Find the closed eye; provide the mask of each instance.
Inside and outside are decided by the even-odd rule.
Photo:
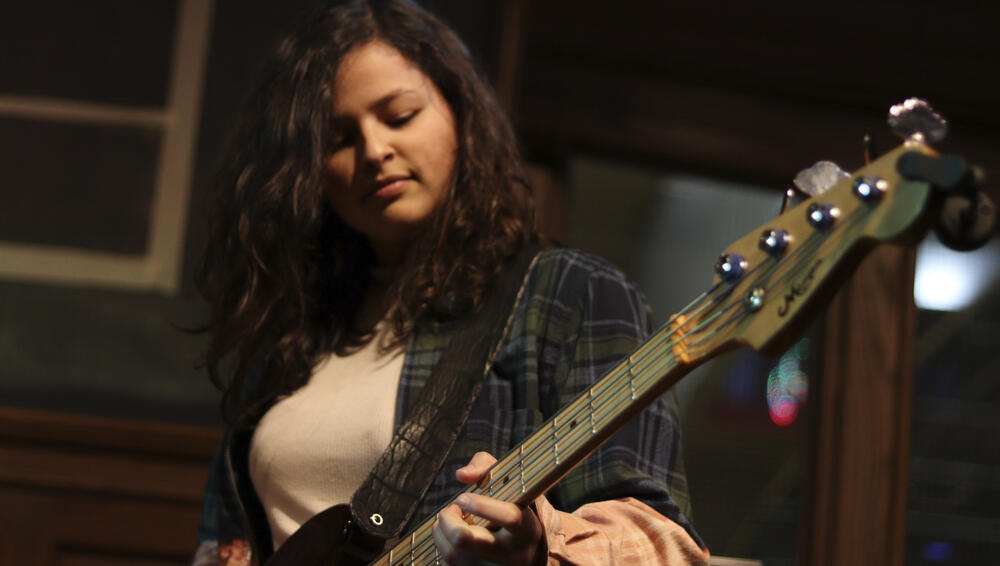
[[[405,125],[413,119],[419,112],[418,110],[403,115],[386,121],[386,124],[393,128],[397,128],[401,127]]]

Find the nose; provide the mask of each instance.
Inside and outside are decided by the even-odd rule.
[[[386,128],[381,128],[376,124],[363,128],[360,136],[362,145],[362,149],[359,153],[365,163],[378,167],[383,163],[391,159],[394,154],[391,141],[391,132]]]

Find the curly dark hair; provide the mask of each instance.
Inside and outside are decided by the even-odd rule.
[[[366,238],[340,220],[327,200],[328,180],[322,163],[332,141],[333,78],[345,54],[372,41],[384,41],[421,69],[436,85],[454,113],[458,145],[453,185],[444,202],[413,241],[390,289],[392,346],[403,344],[422,321],[453,319],[479,310],[490,284],[505,262],[528,241],[537,240],[533,219],[533,203],[511,126],[456,33],[413,2],[405,0],[351,0],[315,14],[281,43],[244,108],[221,169],[212,210],[209,241],[198,277],[199,289],[212,312],[205,328],[212,335],[201,360],[212,380],[223,392],[223,415],[231,422],[257,401],[294,390],[306,382],[321,356],[369,341],[372,335],[355,324],[358,306],[371,278],[374,255]],[[250,375],[255,374],[252,394],[246,392]]]

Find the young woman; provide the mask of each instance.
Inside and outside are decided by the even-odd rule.
[[[477,315],[499,272],[524,246],[537,243],[530,196],[510,125],[453,32],[411,1],[351,1],[322,11],[282,43],[260,86],[252,93],[218,187],[210,242],[200,280],[213,314],[205,361],[212,379],[224,390],[223,407],[230,426],[209,477],[195,565],[261,563],[310,517],[335,504],[347,502],[385,449],[452,335],[456,322]],[[527,507],[468,493],[438,514],[433,537],[444,564],[629,563],[706,562],[707,553],[691,526],[673,397],[668,394],[652,405],[554,488]],[[603,260],[581,252],[551,248],[536,257],[509,330],[464,428],[413,519],[424,519],[481,476],[489,466],[645,338],[652,326],[640,291]],[[462,513],[488,519],[489,529],[468,523]]]

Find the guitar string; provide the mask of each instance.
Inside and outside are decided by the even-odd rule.
[[[808,253],[807,258],[811,258],[827,244],[838,242],[830,237],[839,231],[850,231],[864,216],[865,208],[859,207],[843,218],[831,232],[815,232],[800,246],[780,262],[771,263],[772,269],[759,280],[754,282],[755,287],[763,286],[767,292],[767,285],[778,285],[801,268],[803,264],[797,260],[789,261],[795,257]],[[699,343],[712,338],[716,338],[715,334],[723,332],[726,327],[740,319],[741,311],[735,313],[711,333],[704,334],[688,346],[695,348]],[[778,278],[771,282],[770,278],[777,272],[781,273]],[[732,303],[726,310],[741,303]]]
[[[669,322],[657,332],[659,338],[655,337],[637,351],[646,350],[636,362],[621,364],[609,373],[609,379],[602,379],[600,383],[606,384],[601,391],[598,403],[593,403],[586,395],[582,395],[573,402],[582,405],[568,416],[564,416],[563,425],[556,425],[555,432],[556,443],[562,442],[564,446],[572,451],[582,442],[586,442],[592,434],[574,432],[580,413],[592,407],[595,425],[599,420],[602,429],[608,420],[620,412],[617,408],[624,401],[628,403],[632,402],[632,389],[626,379],[628,373],[620,371],[622,366],[638,369],[638,376],[633,371],[633,379],[640,382],[639,391],[648,387],[648,381],[658,379],[667,369],[662,366],[671,364],[673,356],[669,350],[664,355],[662,345],[654,342],[663,342],[676,332],[669,329]],[[490,471],[494,479],[483,491],[492,490],[494,496],[509,497],[515,495],[521,482],[509,483],[510,474],[514,473],[513,466],[526,467],[529,482],[534,481],[539,474],[536,469],[541,460],[547,460],[551,452],[545,441],[547,434],[530,436],[525,442],[531,445],[525,452],[530,458],[511,459],[505,473],[496,473],[496,469]],[[428,533],[424,533],[417,544],[420,550],[412,553],[414,557],[421,557],[428,552],[427,544],[431,542]],[[696,299],[686,310],[690,310],[700,300]],[[651,365],[661,361],[659,368],[652,368]],[[477,486],[470,486],[465,491],[474,491]],[[506,484],[513,487],[505,488],[503,484],[506,479]],[[499,493],[508,491],[514,492],[506,495]],[[399,564],[405,563],[408,558],[404,558]],[[605,390],[613,389],[610,395]],[[649,356],[649,351],[656,355]],[[580,402],[587,398],[587,403]],[[579,431],[586,430],[582,426]],[[676,320],[676,315],[671,320]]]
[[[563,441],[565,447],[572,451],[582,442],[585,442],[588,437],[585,433],[582,435],[574,431],[578,417],[579,413],[585,409],[583,405],[591,409],[591,417],[596,421],[600,421],[603,428],[605,422],[609,417],[605,414],[609,405],[613,408],[619,406],[624,399],[618,400],[610,399],[602,394],[600,406],[595,409],[594,405],[592,399],[588,399],[588,403],[580,403],[582,396],[573,401],[580,405],[570,416],[564,416],[564,424],[561,428],[557,422],[554,426],[553,435],[556,445]],[[542,442],[536,442],[528,449],[529,459],[526,466],[522,453],[517,462],[518,467],[522,469],[527,467],[527,474],[531,481],[534,481],[539,472],[535,470],[537,462],[544,458],[547,466],[551,451],[547,443]],[[516,495],[517,489],[521,482],[515,482],[514,489],[512,490],[505,489],[505,485],[509,485],[509,476],[515,470],[509,469],[503,473],[497,474],[491,469],[491,474],[496,480],[492,481],[482,489],[490,491],[491,495],[498,497],[502,500],[509,500],[508,497]],[[429,532],[422,534],[418,552],[413,547],[416,536],[410,537],[410,551],[403,554],[405,558],[397,562],[401,564],[405,563],[409,560],[411,564],[414,563],[414,559],[418,557],[422,558],[431,550],[436,550],[436,548],[431,549],[427,544],[431,542],[428,536]],[[657,379],[663,372],[650,372],[646,370],[649,368],[643,368],[639,370],[641,376],[639,381],[645,381],[647,375]],[[618,371],[618,375],[609,376],[610,380],[602,380],[610,383],[619,382],[625,376]],[[624,390],[623,384],[618,383],[611,395],[616,395]],[[560,429],[566,427],[566,422],[569,422],[569,430],[560,437],[559,433]],[[697,332],[698,327],[704,326],[708,321],[700,321],[700,324],[688,334]],[[665,334],[667,338],[677,332],[664,332],[662,328],[657,334]],[[653,357],[654,362],[656,358],[671,357],[668,351],[668,355],[658,355]],[[632,393],[630,384],[628,398],[626,403],[631,402]],[[547,435],[543,434],[540,438],[536,436],[535,440],[544,440]],[[714,319],[724,311],[721,311],[709,319],[709,321]],[[625,366],[630,366],[634,369],[637,364],[630,364],[626,363]],[[614,410],[611,416],[617,415],[620,411]],[[662,342],[665,337],[661,336],[659,340],[655,339],[653,340]],[[499,489],[495,489],[497,484],[503,482]],[[641,361],[648,361],[648,357],[642,357]],[[818,245],[810,243],[809,247],[815,247]],[[504,491],[513,491],[513,493],[505,494]],[[708,302],[712,303],[717,302],[718,299]],[[654,353],[661,350],[653,349]],[[732,304],[725,310],[732,308]],[[676,316],[671,320],[676,320]],[[670,327],[667,323],[665,327]],[[616,373],[613,369],[611,373]],[[732,303],[738,305],[740,303]],[[595,410],[598,414],[594,414]],[[541,432],[545,432],[543,428]],[[610,388],[610,386],[603,389]]]
[[[540,457],[547,457],[550,450],[548,440],[553,439],[557,445],[566,437],[566,429],[572,431],[580,420],[607,403],[609,392],[616,394],[627,386],[631,400],[633,387],[627,379],[632,372],[634,384],[635,371],[645,372],[648,365],[658,362],[660,357],[672,353],[665,345],[675,346],[677,342],[670,343],[669,338],[679,330],[669,328],[680,316],[688,316],[688,311],[694,309],[696,305],[709,297],[720,287],[717,283],[712,289],[703,293],[658,329],[651,338],[641,345],[620,363],[608,371],[602,379],[589,388],[584,390],[556,415],[557,419],[561,416],[562,424],[556,421],[552,427],[540,428],[514,448],[511,453],[524,446],[525,450],[520,453],[517,459],[502,460],[490,471],[492,477],[505,478],[523,468],[526,460],[529,466]],[[489,483],[484,489],[496,489],[497,480]],[[696,319],[690,319],[680,324],[682,326]],[[528,454],[529,458],[525,460],[523,454]]]
[[[814,231],[803,245],[796,248],[783,262],[776,264],[777,266],[788,265],[788,259],[806,253],[807,249],[810,254],[816,251],[824,244],[835,241],[830,237],[839,231],[847,231],[853,228],[855,224],[864,218],[868,209],[864,207],[858,207],[843,218],[828,232],[818,231]],[[795,268],[800,266],[800,263],[792,262],[795,265],[790,265],[774,283],[779,283],[796,271]],[[767,278],[763,281],[767,283]]]
[[[602,429],[607,418],[612,418],[620,412],[616,410],[611,413],[610,417],[604,414],[609,405],[613,408],[619,405],[623,400],[613,401],[606,401],[602,403],[596,408],[596,410],[591,400],[588,404],[588,408],[590,408],[593,421],[602,421]],[[569,444],[568,448],[572,451],[576,445],[581,442],[585,442],[587,437],[586,435],[574,434],[573,430],[573,426],[570,427],[570,431],[561,439],[558,437],[558,433],[559,427],[557,426],[554,432],[557,444],[561,440],[562,440]],[[411,547],[407,555],[411,564],[414,563],[414,558],[419,556],[422,557],[427,552],[426,543],[431,541],[426,536],[430,533],[425,533],[421,538],[421,543],[417,545],[420,549],[419,554],[414,551],[413,544],[415,537],[411,537],[410,540]],[[828,238],[813,237],[815,236],[811,236],[807,244],[803,246],[798,247],[798,250],[809,249],[810,253],[816,250],[815,249],[820,247],[830,239]],[[529,471],[528,473],[529,477],[534,478],[538,474],[534,470],[535,466],[533,461],[529,466]],[[657,372],[650,373],[645,373],[645,375],[649,375],[656,379],[663,373]],[[767,281],[774,271],[773,267],[769,273],[762,278],[762,280]],[[622,374],[617,376],[613,376],[610,381],[621,380]],[[529,454],[533,453],[537,451],[537,447],[529,448]],[[491,493],[499,496],[502,500],[504,499],[503,494],[494,492],[493,493],[491,488]],[[621,386],[615,388],[614,394],[620,393]],[[630,391],[626,404],[631,401],[631,386]],[[546,455],[549,452],[547,447],[542,447]],[[785,276],[781,276],[775,283],[780,282]],[[794,269],[786,270],[786,274],[794,271]],[[397,562],[400,564],[405,563],[407,559]],[[646,377],[641,377],[640,380],[645,381]],[[583,408],[574,411],[577,413]],[[696,330],[692,330],[691,333],[697,332]],[[668,332],[668,336],[674,334]],[[499,491],[504,489],[502,485]],[[594,415],[595,409],[598,414]],[[853,224],[853,222],[849,222],[846,224]],[[536,460],[539,458],[532,458],[532,460]],[[521,461],[521,465],[523,465],[523,458]],[[672,320],[677,319],[676,315]],[[855,216],[852,212],[851,217]],[[782,264],[773,264],[779,266]],[[722,313],[717,313],[716,316],[717,316]],[[574,419],[570,422],[573,422],[577,419]],[[493,484],[488,487],[492,488]],[[432,549],[436,552],[436,548]],[[703,323],[698,326],[701,326],[705,323]],[[499,476],[504,478],[504,475]],[[849,226],[845,226],[846,229]],[[718,332],[718,328],[717,330],[714,332]],[[700,341],[705,339],[702,338]]]
[[[681,311],[659,328],[647,342],[641,345],[617,366],[608,371],[604,377],[582,393],[559,412],[563,425],[555,424],[555,435],[551,434],[553,430],[538,429],[542,434],[532,434],[521,443],[526,446],[525,454],[533,455],[535,448],[527,448],[528,444],[537,445],[533,440],[546,440],[546,437],[554,437],[557,442],[561,440],[560,432],[569,424],[570,428],[574,428],[582,413],[586,413],[591,407],[599,407],[606,397],[609,389],[619,389],[624,385],[615,382],[628,374],[621,369],[630,366],[634,369],[650,362],[648,356],[650,352],[656,354],[662,350],[663,342],[669,335],[669,325],[686,312]],[[494,477],[503,477],[515,472],[514,467],[519,467],[523,460],[511,460],[506,462],[502,460],[490,472]],[[689,311],[702,298],[709,294],[707,291],[685,308]],[[627,363],[628,358],[634,358],[637,354],[641,355],[635,362]],[[597,403],[592,402],[588,395],[588,391],[594,391],[593,398]],[[568,408],[575,407],[572,412],[567,412]],[[621,376],[612,377],[617,371]],[[517,450],[522,445],[518,445],[512,450]]]
[[[789,253],[776,262],[763,262],[748,271],[744,279],[748,279],[758,270],[769,266],[768,272],[754,282],[754,287],[763,286],[766,291],[767,285],[777,285],[796,272],[802,265],[798,256],[808,253],[810,258],[825,243],[832,241],[830,237],[839,231],[849,230],[853,225],[864,217],[863,213],[868,210],[864,207],[857,207],[836,224],[832,230],[826,232],[817,230],[813,231],[802,245],[797,246]],[[770,278],[777,272],[781,272],[780,276],[772,282]],[[723,324],[727,325],[731,323],[732,319]]]
[[[547,456],[551,453],[547,448],[543,447],[541,442],[534,442],[522,455],[528,455],[529,457],[527,468],[529,481],[533,480],[535,475],[533,471],[534,467],[533,462],[538,460],[539,456],[543,454]],[[502,480],[499,478],[509,478],[514,471],[510,468],[504,474],[498,474],[496,469],[492,469],[491,474],[496,480],[482,490],[488,491],[492,488],[496,497],[497,486]],[[465,491],[473,491],[477,489],[477,486],[473,485],[468,487]],[[518,463],[523,466],[525,459],[522,458]],[[420,542],[425,542],[426,534],[422,539]],[[516,486],[520,486],[520,482],[515,482]],[[537,435],[534,440],[541,440]],[[527,440],[533,440],[530,436]],[[564,440],[566,435],[562,435]],[[404,563],[405,561],[399,563]]]
[[[513,491],[510,495],[514,494],[520,490],[520,482],[509,483],[509,477],[515,471],[512,469],[515,464],[519,467],[524,466],[524,462],[527,461],[527,471],[525,475],[528,477],[529,483],[537,477],[536,464],[543,459],[547,459],[551,452],[544,442],[539,442],[546,440],[544,435],[539,436],[533,435],[525,440],[525,442],[536,440],[531,446],[525,450],[523,454],[528,456],[527,460],[523,458],[515,462],[511,458],[510,467],[502,473],[496,473],[497,469],[491,470],[492,477],[496,479],[482,489],[485,490],[493,489],[494,496],[500,495],[499,491]],[[587,408],[579,408],[572,414],[578,418],[574,419],[568,416],[563,421],[563,425],[557,425],[556,430],[557,435],[563,428],[561,437],[557,436],[557,442],[571,442],[567,447],[572,450],[579,442],[575,439],[566,440],[572,435],[573,426],[569,428],[570,435],[565,430],[566,424],[578,420],[579,413]],[[624,393],[623,389],[629,389],[629,393],[625,393],[631,403],[631,389],[623,386],[628,386],[627,382],[615,384],[615,381],[621,382],[622,375],[608,376],[611,378],[606,380],[602,379],[600,383],[606,382],[607,386],[602,389],[608,390],[615,385],[616,393],[620,394]],[[602,392],[601,403],[595,405],[595,409],[598,413],[594,418],[601,420],[602,429],[606,420],[602,413],[606,413],[609,406],[613,407],[618,405],[620,402],[609,402],[607,393]],[[432,542],[432,536],[429,532],[422,535],[417,543],[420,550],[413,553],[414,557],[420,557],[427,553],[426,544]],[[651,372],[648,367],[642,367],[638,379],[640,382],[640,388],[645,387],[642,382],[648,381],[649,376],[655,378],[657,372]],[[652,361],[648,355],[641,360],[645,366],[649,366],[657,357],[661,358],[664,356],[655,356]],[[502,484],[504,478],[508,479],[507,485],[514,485],[517,490],[509,490],[498,484]],[[473,491],[478,487],[472,484],[464,491]],[[405,564],[408,558],[405,558],[398,562],[393,561],[393,564]],[[586,435],[576,437],[585,441],[588,435]],[[577,398],[574,402],[578,402],[586,396],[582,396]],[[658,334],[664,334],[662,327]],[[664,337],[662,335],[658,341],[662,341]],[[543,433],[545,429],[540,429]],[[611,373],[615,373],[613,369]]]
[[[588,435],[574,432],[578,421],[579,413],[588,409],[593,423],[600,421],[602,429],[608,419],[620,414],[618,408],[623,402],[627,405],[632,402],[632,386],[627,383],[618,383],[627,375],[619,372],[619,375],[609,375],[609,379],[602,379],[598,383],[608,382],[604,390],[614,387],[609,397],[605,391],[599,393],[601,402],[595,405],[592,397],[587,398],[587,402],[582,404],[569,416],[564,416],[564,425],[555,425],[552,435],[557,445],[562,440],[571,452],[581,443],[586,442]],[[780,263],[775,263],[761,281],[768,283],[771,276],[783,265],[788,265],[788,260],[807,251],[811,253],[815,251],[830,240],[828,236],[838,230],[848,229],[861,215],[857,213],[865,209],[858,208],[841,221],[835,230],[825,234],[814,232],[803,246],[798,246],[794,252]],[[698,303],[714,294],[720,285],[716,285],[707,292],[703,293],[684,309],[674,316],[657,331],[658,334],[664,334],[664,336],[648,341],[647,345],[660,346],[656,348],[647,348],[648,351],[657,352],[664,352],[662,341],[677,333],[678,329],[668,332],[670,324],[676,321],[681,315],[688,316],[688,311]],[[671,359],[675,360],[671,348],[664,354],[656,353],[651,359],[647,356],[642,357],[635,363],[627,363],[622,365],[634,367],[640,362],[644,362],[647,368],[640,371],[639,381],[646,381],[650,378],[656,380],[663,375],[662,371],[648,372],[648,367],[663,358],[668,367]],[[534,469],[539,460],[548,456],[549,447],[538,441],[534,446],[527,451],[530,457],[528,461],[528,475],[533,481],[538,474]],[[413,545],[415,537],[411,537],[411,547],[408,557],[422,556],[427,542],[431,542],[432,535],[428,532],[421,536],[421,541],[416,545],[422,549],[419,554],[414,552]],[[497,489],[496,485],[500,480],[493,480],[483,490],[489,489],[490,493],[504,500],[501,491],[510,491],[505,488],[509,481]],[[795,271],[794,263],[776,280],[770,284],[780,283],[790,274]],[[509,476],[515,470],[509,469],[501,474],[490,474],[495,477],[509,480]],[[698,312],[718,301],[721,297],[714,297],[713,300],[704,301]],[[615,400],[616,396],[624,390],[624,385],[628,385],[629,393],[623,399]],[[733,317],[722,326],[724,327],[741,315],[750,314],[745,311],[734,313]],[[699,328],[707,324],[704,320],[699,325],[683,336],[695,334]],[[569,430],[565,430],[561,439],[559,435],[559,430],[565,428],[567,419],[570,423]],[[710,320],[714,319],[726,310],[741,303],[732,304],[723,311],[716,313]],[[525,466],[523,457],[517,460],[519,468]],[[710,335],[703,335],[695,344],[704,341]],[[678,340],[666,345],[675,346],[682,340]],[[586,396],[582,395],[573,402],[579,402]],[[542,434],[536,440],[544,440],[546,435]],[[393,563],[402,565],[407,559]],[[474,485],[469,487],[468,491],[476,490]],[[514,496],[517,490],[515,490],[507,496]],[[684,321],[679,328],[683,327],[689,321]],[[669,367],[661,368],[661,370],[669,371]],[[736,286],[731,285],[726,290],[730,290]],[[713,333],[717,333],[721,330],[717,328]],[[750,272],[756,271],[760,264]],[[593,387],[583,392],[585,393],[593,389]],[[424,529],[418,528],[415,533]],[[616,373],[614,368],[610,373]],[[585,430],[585,426],[578,430]],[[525,440],[532,440],[532,436]],[[653,342],[662,342],[654,345]],[[610,410],[610,415],[605,414]],[[725,296],[729,293],[721,293]],[[633,374],[633,380],[637,377]],[[544,428],[539,430],[544,432]]]
[[[791,260],[804,253],[813,253],[825,243],[831,241],[830,236],[837,232],[849,229],[858,221],[863,218],[869,209],[863,206],[856,206],[851,212],[839,221],[830,232],[813,231],[803,244],[797,247],[790,253],[777,262],[761,262],[749,270],[740,281],[750,278],[760,269],[768,269],[767,273],[754,282],[756,286],[767,285],[772,275],[783,267],[788,267],[773,284],[778,284],[794,273],[800,265]],[[683,310],[671,318],[667,325],[674,321],[679,315],[684,315],[690,318],[676,330],[682,329],[684,325],[696,318],[704,309],[711,306],[732,292],[739,283],[725,287],[720,297],[704,303],[701,308],[692,313],[688,313]],[[720,281],[708,291],[701,294],[689,307],[702,298],[712,294],[722,285]],[[722,326],[727,325],[738,319],[739,313],[734,313],[733,317]],[[697,333],[703,324],[687,332],[685,336]],[[702,335],[701,341],[712,337],[714,333]],[[728,310],[741,304],[737,302],[732,304],[724,310]]]
[[[859,218],[863,217],[864,208],[854,210],[847,218],[844,218],[833,231],[822,234],[816,233],[809,238],[804,246],[799,246],[792,258],[805,254],[809,256],[825,245],[834,241],[829,236],[839,231],[849,231]],[[784,269],[782,275],[776,280],[771,283],[772,285],[781,282],[789,275],[795,272],[797,267],[793,261],[790,265],[787,258],[782,263],[776,264],[772,264],[767,273],[754,284],[769,282],[774,273],[779,271],[783,267],[788,266],[788,269]],[[689,333],[696,334],[700,328],[709,323],[722,312],[720,312],[704,321]],[[605,403],[600,407],[596,409],[598,413],[603,413],[608,405],[615,406],[621,403],[618,401],[610,401]],[[587,437],[583,436],[577,435],[574,437],[571,436],[566,442],[570,444],[576,444]],[[736,320],[749,314],[745,311],[734,313],[730,320]],[[594,410],[593,403],[591,403],[592,422],[595,420],[605,421],[604,416],[593,416]],[[701,342],[708,338],[709,334],[704,336],[696,342]],[[655,372],[652,377],[656,378],[663,373]],[[725,311],[737,305],[740,303],[735,303],[726,308]],[[717,328],[711,334],[717,334],[721,329]],[[535,471],[530,471],[529,475],[534,477]],[[611,416],[616,416],[619,411],[615,411]],[[617,376],[612,379],[618,380],[622,376]],[[723,328],[730,323],[727,321],[723,326]],[[668,336],[675,334],[668,332]],[[619,386],[617,390],[622,389]],[[530,468],[534,468],[533,464]],[[615,391],[616,394],[620,391]]]
[[[631,403],[631,394],[620,389],[618,401],[603,404],[597,411],[594,419],[599,421],[602,428],[621,411],[614,408],[624,403]],[[422,559],[435,550],[432,546],[432,535],[425,533],[417,543],[418,548],[413,550],[413,557]],[[589,435],[585,433],[572,432],[565,437],[570,448],[576,448],[579,444],[588,441]],[[664,368],[647,368],[639,378],[644,382],[654,381],[664,372]],[[520,489],[512,484],[507,485],[511,487],[502,486],[494,494],[500,498],[511,497]],[[535,469],[540,463],[537,458],[526,473],[534,480],[540,473]],[[475,518],[480,525],[486,524],[485,520]],[[392,564],[402,564],[407,563],[405,559]],[[641,387],[647,387],[650,383],[644,383]],[[661,356],[661,360],[666,361],[666,357]],[[412,562],[421,565],[424,562]],[[507,495],[503,492],[512,492]],[[543,451],[548,454],[548,449]]]
[[[576,445],[586,440],[587,434],[580,434],[574,430],[571,424],[569,432],[562,435],[562,437],[558,436],[558,431],[559,427],[557,427],[556,438],[556,443],[561,442],[571,451],[575,449]],[[608,406],[614,407],[620,405],[623,400],[627,403],[631,401],[631,390],[627,399],[613,399],[602,398],[606,402],[600,403],[596,410],[597,415],[593,415],[595,420],[601,422],[602,428],[606,420],[610,417],[606,414]],[[797,248],[800,250],[806,249],[802,253],[811,254],[824,243],[828,239],[817,237],[811,237],[804,245]],[[533,457],[527,466],[527,475],[533,479],[539,472],[535,471],[536,466],[535,463],[539,458]],[[499,490],[494,493],[492,489],[496,483],[492,481],[490,487],[493,495],[498,497],[503,500],[508,500],[505,496],[516,494],[516,488],[512,494],[504,494],[503,491],[512,491],[510,490],[504,490],[502,484]],[[540,447],[536,445],[528,449],[528,454],[536,454],[541,447],[547,461],[550,451],[547,446]],[[783,264],[772,264],[768,272],[760,280],[767,281],[774,272],[776,268]],[[624,387],[619,382],[619,387],[616,387],[612,394],[616,396],[623,392]],[[421,548],[419,555],[411,549],[411,555],[416,556],[422,556],[426,553],[427,549]],[[657,374],[662,375],[662,372],[656,372],[648,373],[644,370],[639,370],[645,376],[653,375],[655,378]],[[613,376],[611,381],[621,381],[622,376],[619,371],[619,375]],[[507,479],[505,474],[496,474],[494,477]],[[564,422],[568,421],[571,423],[576,419],[571,419],[567,416]],[[697,327],[689,333],[695,333],[699,330]],[[746,312],[736,313],[745,316]],[[707,322],[702,322],[698,326],[702,326]],[[611,416],[615,415],[619,412],[615,411]],[[519,464],[523,465],[523,457]],[[644,381],[645,377],[639,378]],[[789,271],[794,271],[794,269],[789,269]],[[575,413],[580,413],[578,409]],[[722,313],[720,311],[716,316]],[[703,337],[699,342],[705,339]],[[727,309],[734,305],[730,305]],[[508,470],[509,473],[513,470]]]
[[[420,530],[420,543],[414,544],[416,537],[411,537],[410,542],[411,546],[408,552],[403,554],[405,558],[397,563],[422,563],[425,557],[430,562],[431,558],[430,553],[434,553],[434,563],[438,563],[436,546],[432,545],[430,528],[426,527]],[[608,415],[609,409],[619,405],[623,402],[627,403],[631,401],[631,392],[626,396],[621,386],[616,393],[619,398],[604,403],[595,409],[592,418],[603,427],[608,419],[618,415],[618,411],[613,411]],[[587,434],[571,432],[558,440],[567,448],[572,451],[587,438]],[[497,493],[491,494],[502,500],[510,500],[513,493],[502,493],[506,491],[512,491],[516,493],[516,485],[511,489],[504,489],[502,485]],[[539,473],[534,462],[527,466],[526,474],[532,482]],[[646,381],[648,376],[654,378],[664,373],[663,369],[641,377],[639,381]],[[538,453],[537,447],[529,449],[529,453]],[[546,447],[543,451],[547,456],[549,451]],[[485,524],[486,520],[479,523]]]
[[[809,257],[826,244],[833,241],[829,236],[835,232],[831,232],[824,234],[813,233],[803,246],[799,246],[796,253],[790,258],[786,258],[782,263],[772,263],[767,271],[755,284],[765,283],[769,282],[772,286],[782,281],[790,274],[795,272],[798,266],[793,261],[790,265],[787,260],[799,255],[805,255]],[[846,231],[851,229],[857,220],[863,216],[860,211],[864,209],[859,209],[853,212],[838,225],[835,231]],[[747,315],[746,311],[736,312],[726,323],[709,334],[704,335],[694,343],[695,346],[707,339],[713,334],[717,334],[731,322]],[[783,266],[789,266],[777,280],[770,282],[770,278]],[[708,319],[690,332],[690,334],[696,334],[700,327],[710,322],[715,316]],[[734,303],[725,310],[739,305]]]
[[[821,236],[810,237],[804,245],[797,248],[799,253],[788,256],[793,257],[802,253],[812,253],[818,250],[825,244],[831,241],[828,236],[834,232],[830,232]],[[707,318],[700,320],[698,325],[683,336],[698,335],[702,328],[708,325],[725,312],[742,304],[735,301],[724,309]],[[690,348],[693,345],[697,345],[710,337],[733,320],[752,314],[744,309],[733,314],[730,321],[724,322],[722,326],[715,329],[710,333],[701,334],[701,338],[686,347]],[[786,262],[770,264],[768,271],[757,283],[761,281],[768,281],[773,274],[781,268],[788,265],[786,257]],[[849,219],[845,218],[840,229],[849,229],[857,217]],[[780,282],[797,267],[792,265],[774,283]],[[676,345],[685,338],[682,338],[670,345]],[[617,376],[612,379],[620,379],[621,376]],[[658,374],[653,377],[658,378]]]
[[[428,529],[421,536],[412,538],[416,541],[417,548],[411,550],[415,561],[410,563],[422,564],[421,560],[434,551],[432,536]],[[630,393],[619,391],[622,395],[619,401],[611,403],[604,403],[595,415],[595,420],[599,421],[601,428],[619,412],[613,409],[628,397],[630,403]],[[509,482],[506,486],[501,485],[493,494],[502,500],[508,500],[518,492],[521,488]],[[572,449],[588,439],[588,435],[571,432],[565,438],[569,448]],[[526,473],[533,481],[541,474],[535,469],[541,463],[539,458],[534,458]],[[657,377],[657,371],[646,371],[641,378],[644,382]],[[409,557],[405,556],[403,560],[391,562],[393,564],[406,564]],[[482,526],[487,521],[476,518]],[[428,521],[422,527],[432,523]],[[548,455],[548,450],[541,450]],[[531,452],[539,452],[536,448]],[[424,529],[418,528],[418,532]]]

